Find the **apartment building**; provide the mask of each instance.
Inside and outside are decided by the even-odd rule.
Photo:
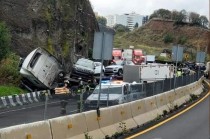
[[[109,15],[105,17],[107,20],[107,26],[112,27],[117,24],[121,24],[128,27],[131,30],[133,30],[136,23],[138,23],[138,27],[142,26],[144,16],[140,15],[141,14],[137,14],[134,12],[130,13],[128,13],[121,15]]]

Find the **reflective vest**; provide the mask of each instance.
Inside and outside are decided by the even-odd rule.
[[[182,72],[181,71],[177,71],[177,77],[182,76]]]

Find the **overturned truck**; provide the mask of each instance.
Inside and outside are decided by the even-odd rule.
[[[59,81],[59,80],[63,80],[65,74],[63,66],[56,58],[47,51],[44,49],[39,47],[31,52],[24,60],[20,67],[20,73],[22,76],[21,85],[25,87],[29,90],[31,91],[35,90],[48,89],[52,89],[56,87]]]
[[[98,68],[95,66],[93,61],[83,58],[80,59],[73,65],[72,70],[69,74],[65,71],[64,64],[62,64],[52,55],[46,50],[42,48],[38,48],[34,50],[23,60],[23,61],[20,65],[20,74],[22,75],[21,86],[26,88],[31,91],[38,90],[49,89],[53,89],[57,87],[58,87],[64,83],[64,80],[68,80],[70,83],[70,87],[79,85],[80,81],[84,81],[86,83],[94,80],[94,71]]]

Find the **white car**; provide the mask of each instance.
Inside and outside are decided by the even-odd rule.
[[[105,68],[105,72],[104,73],[106,76],[113,75],[123,76],[123,66],[126,65],[135,65],[132,61],[128,61],[118,60],[120,61],[115,61],[115,62]]]
[[[100,75],[101,71],[101,62],[94,62],[94,67],[95,67],[94,71],[94,75]],[[102,69],[102,73],[104,73],[105,69],[103,65]]]

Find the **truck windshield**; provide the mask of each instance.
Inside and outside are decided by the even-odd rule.
[[[122,94],[122,86],[115,86],[111,85],[113,86],[106,85],[105,86],[101,86],[101,94]],[[94,91],[93,93],[95,94],[99,93],[99,86],[97,86]]]

